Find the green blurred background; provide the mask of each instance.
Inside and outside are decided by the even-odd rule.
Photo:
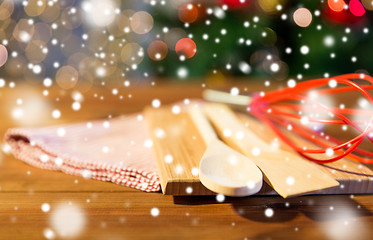
[[[188,79],[204,78],[218,81],[230,78],[262,77],[281,81],[292,78],[300,80],[312,77],[326,77],[343,73],[358,72],[369,73],[373,71],[372,57],[373,51],[373,41],[371,35],[373,1],[313,0],[296,1],[286,0],[215,0],[207,1],[161,0],[124,1],[74,0],[3,0],[0,6],[0,42],[7,50],[8,56],[0,70],[3,84],[15,78],[37,84],[45,83],[46,77],[66,89],[73,88],[80,83],[101,84],[111,82],[127,84],[135,79]],[[188,38],[196,44],[195,56],[185,57],[191,52],[182,45],[180,51],[175,51],[175,44],[182,38]],[[335,4],[343,4],[343,10],[335,10]],[[293,13],[302,8],[302,14],[297,17]],[[65,82],[72,78],[78,83],[70,84]],[[298,21],[305,21],[307,26],[302,26]]]

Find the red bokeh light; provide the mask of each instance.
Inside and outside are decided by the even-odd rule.
[[[328,5],[330,9],[336,12],[340,12],[343,11],[346,5],[345,1],[343,0],[328,0]]]
[[[190,3],[189,3],[181,5],[178,11],[178,14],[179,20],[185,23],[191,23],[195,21],[198,17],[198,10],[196,6]]]
[[[195,43],[192,39],[188,38],[182,38],[176,43],[175,50],[178,55],[183,55],[187,58],[192,58],[195,54],[197,50],[196,44]]]
[[[351,13],[356,16],[361,16],[365,14],[365,10],[362,4],[359,0],[351,0],[349,3],[349,8]]]
[[[251,0],[220,0],[216,0],[217,4],[220,5],[227,5],[229,10],[241,10],[241,9],[249,7],[251,4]]]

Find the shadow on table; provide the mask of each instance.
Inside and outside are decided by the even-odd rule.
[[[284,199],[278,196],[261,196],[238,198],[232,198],[226,197],[223,203],[229,203],[237,214],[242,217],[257,222],[283,222],[292,220],[300,213],[312,220],[320,222],[334,220],[338,220],[351,217],[355,217],[371,216],[372,214],[369,210],[355,201],[348,195],[315,195],[313,196],[306,196]],[[174,196],[174,204],[187,205],[219,204],[214,196],[196,197],[188,197]]]

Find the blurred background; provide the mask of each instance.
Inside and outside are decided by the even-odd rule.
[[[292,78],[298,80],[313,77],[324,77],[351,72],[362,72],[368,74],[373,71],[372,57],[373,53],[373,41],[371,35],[373,0],[306,0],[302,1],[282,0],[217,0],[203,1],[181,0],[104,0],[1,0],[0,8],[0,87],[12,81],[25,81],[32,84],[57,85],[64,89],[79,88],[82,92],[88,85],[97,84],[115,86],[129,86],[134,79],[141,81],[150,81],[157,79],[190,81],[203,78],[207,81],[219,82],[234,78],[254,79],[260,77],[283,81],[287,81]]]

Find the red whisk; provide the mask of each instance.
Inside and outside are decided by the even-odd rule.
[[[329,163],[340,159],[346,156],[362,163],[373,163],[373,152],[367,151],[358,146],[367,138],[372,144],[373,140],[373,107],[368,109],[358,109],[347,107],[335,107],[326,105],[318,99],[327,96],[329,97],[334,95],[353,91],[361,93],[369,102],[373,106],[373,98],[368,91],[373,89],[373,78],[364,74],[347,74],[329,78],[317,79],[302,82],[293,87],[289,87],[254,96],[251,100],[247,108],[251,114],[272,128],[280,138],[302,156],[312,161],[319,163]],[[358,132],[358,135],[345,142],[327,135],[324,132],[303,126],[309,123],[350,126]],[[285,132],[289,130],[316,145],[318,149],[310,149],[298,146]],[[316,109],[318,113],[309,117],[304,114],[311,109]],[[357,116],[366,116],[369,120],[365,121],[353,119]],[[323,112],[326,113],[333,119],[328,119],[319,115]],[[309,95],[312,90],[312,96]]]

